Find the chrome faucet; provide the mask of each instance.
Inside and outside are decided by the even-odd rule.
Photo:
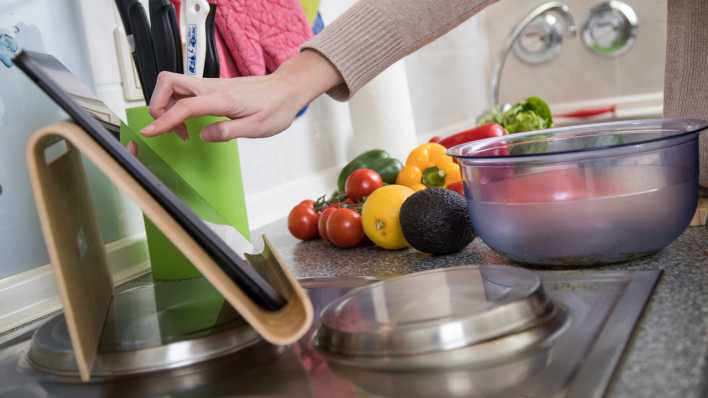
[[[490,98],[492,109],[498,106],[504,110],[500,103],[500,80],[509,53],[514,49],[517,55],[524,50],[519,50],[520,46],[519,39],[528,28],[536,24],[543,25],[537,27],[543,30],[538,32],[529,32],[529,36],[533,35],[544,44],[544,48],[536,50],[537,52],[546,51],[540,58],[523,59],[529,63],[541,63],[549,60],[558,53],[563,37],[571,37],[576,35],[576,25],[567,5],[559,2],[547,2],[534,9],[517,24],[509,35],[501,52],[492,76],[491,83]],[[565,29],[560,28],[558,19],[555,15],[560,16],[564,21]]]

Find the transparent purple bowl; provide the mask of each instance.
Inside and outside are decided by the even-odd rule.
[[[695,212],[698,200],[698,136],[708,125],[708,121],[681,119],[652,119],[601,123],[520,133],[463,144],[450,149],[447,153],[457,158],[461,166],[469,212],[476,232],[487,245],[515,261],[528,264],[560,266],[585,266],[620,262],[656,253],[674,241],[688,226]]]

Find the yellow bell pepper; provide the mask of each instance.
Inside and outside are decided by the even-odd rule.
[[[425,143],[415,148],[409,155],[403,168],[399,173],[396,182],[398,184],[410,187],[417,191],[429,187],[444,187],[462,180],[459,165],[455,163],[452,157],[447,155],[445,146],[435,143]]]

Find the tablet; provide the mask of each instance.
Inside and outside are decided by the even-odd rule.
[[[234,251],[217,235],[179,198],[133,155],[105,128],[103,124],[78,104],[75,97],[98,100],[67,68],[51,55],[23,50],[14,57],[13,62],[21,70],[70,116],[98,144],[159,203],[213,260],[243,291],[247,296],[264,309],[274,311],[285,306],[285,301],[271,285],[245,260]]]

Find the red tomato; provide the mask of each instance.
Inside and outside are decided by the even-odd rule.
[[[322,239],[329,241],[329,237],[327,233],[327,222],[331,216],[333,212],[337,210],[337,207],[331,206],[325,209],[321,214],[319,218],[318,227],[319,234]]]
[[[380,175],[375,170],[365,168],[355,170],[347,179],[345,186],[345,191],[349,199],[356,202],[369,195],[374,191],[382,186],[383,186],[383,181]]]
[[[345,208],[339,208],[334,211],[328,219],[326,223],[327,229],[327,235],[331,243],[342,248],[349,248],[357,246],[362,242],[364,235],[360,214],[353,210]]]
[[[434,136],[430,138],[428,142],[431,143],[439,143],[442,139],[442,137],[438,136]]]
[[[289,214],[288,219],[288,228],[291,234],[295,237],[302,240],[310,240],[316,238],[318,235],[318,224],[319,216],[314,209],[314,201],[310,200],[305,200],[293,208]]]

